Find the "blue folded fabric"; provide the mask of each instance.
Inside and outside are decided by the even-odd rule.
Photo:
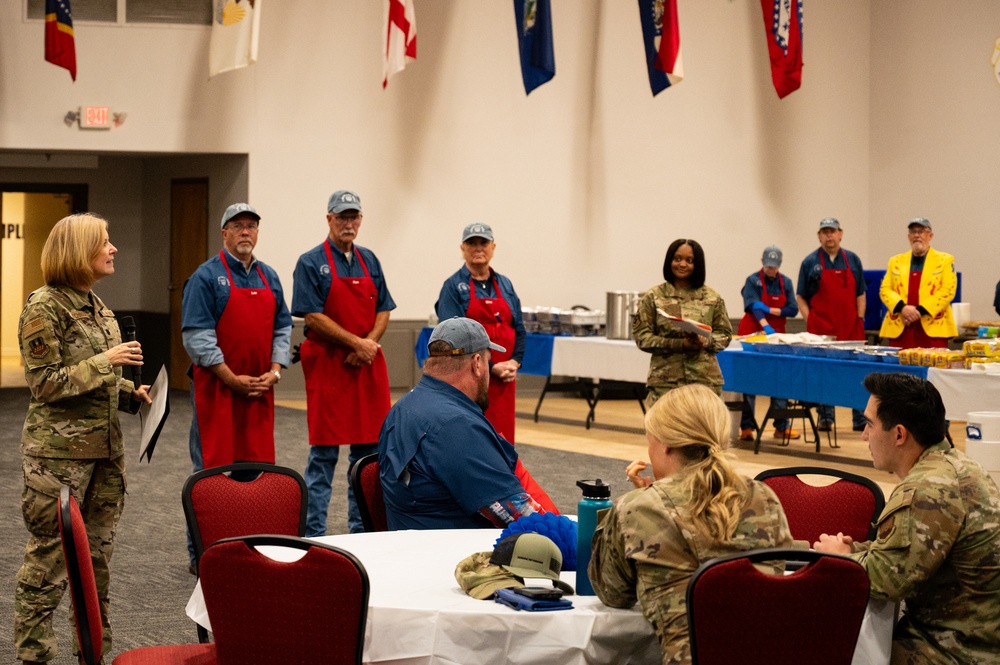
[[[531,611],[535,612],[542,611],[553,611],[573,608],[572,602],[566,599],[552,600],[533,599],[516,593],[513,589],[505,588],[496,590],[495,601],[516,610]]]

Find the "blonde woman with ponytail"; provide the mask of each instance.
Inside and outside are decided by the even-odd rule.
[[[608,606],[626,608],[638,601],[660,640],[664,664],[691,663],[684,597],[688,581],[700,563],[719,555],[770,547],[790,547],[793,541],[779,501],[766,485],[737,474],[727,456],[731,424],[728,408],[711,389],[698,383],[675,388],[661,397],[646,414],[645,424],[650,462],[634,461],[626,469],[627,476],[636,489],[622,496],[604,516],[594,536],[589,575],[597,596]],[[649,466],[654,477],[639,475]]]

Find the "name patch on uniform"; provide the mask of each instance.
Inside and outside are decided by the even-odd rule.
[[[49,348],[43,339],[39,337],[29,341],[29,352],[32,358],[37,359],[43,359],[48,353]]]

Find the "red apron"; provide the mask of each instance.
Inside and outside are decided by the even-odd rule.
[[[818,250],[822,267],[820,286],[809,302],[810,310],[807,322],[807,331],[814,334],[835,336],[837,340],[865,340],[863,321],[857,314],[856,282],[846,255],[844,253],[845,269],[826,269],[826,253],[822,248]]]
[[[928,336],[922,327],[922,321],[918,319],[916,323],[905,326],[899,337],[889,340],[890,346],[901,348],[947,348],[948,338],[932,337]],[[909,273],[907,304],[916,307],[919,303],[919,290],[922,277],[922,270],[920,271],[913,271]],[[898,313],[891,316],[900,316]]]
[[[248,461],[274,463],[274,392],[270,390],[260,397],[247,397],[233,392],[209,369],[195,365],[193,369],[194,390],[204,469],[230,464],[236,461]],[[235,287],[224,251],[220,251],[220,258],[225,268],[230,288],[228,301],[216,326],[217,344],[223,354],[226,365],[237,375],[260,376],[270,370],[276,300],[262,271],[256,267],[265,289]]]
[[[495,296],[487,298],[476,298],[476,282],[470,277],[470,300],[465,315],[483,325],[491,341],[506,349],[504,353],[492,351],[491,362],[495,364],[511,359],[515,344],[516,334],[514,329],[512,312],[507,302],[502,295],[491,268],[491,277]],[[516,382],[505,383],[491,376],[489,384],[489,408],[484,413],[499,434],[514,444],[515,432]]]
[[[390,408],[390,391],[384,354],[380,348],[371,364],[355,367],[343,362],[353,349],[323,339],[318,334],[303,341],[300,347],[300,356],[306,383],[309,441],[310,445],[338,445],[373,443],[377,441],[382,424]],[[359,251],[355,248],[354,255],[365,276],[338,278],[329,242],[325,240],[324,245],[332,277],[330,290],[325,302],[323,313],[349,332],[360,337],[366,336],[374,326],[378,293]]]
[[[784,289],[784,278],[779,272],[776,276],[780,289],[780,293],[776,295],[768,294],[764,271],[762,269],[759,274],[762,287],[761,301],[770,308],[783,308],[787,302],[787,296]],[[737,331],[737,335],[747,335],[762,330],[758,320],[751,312],[746,312],[741,320]],[[786,329],[786,317],[767,314],[766,319],[769,325],[778,333],[784,333]]]

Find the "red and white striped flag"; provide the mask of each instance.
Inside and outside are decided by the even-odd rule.
[[[416,59],[416,33],[415,14],[413,6],[413,0],[385,0],[386,34],[383,61],[383,89],[387,86],[388,78],[392,75],[403,70],[408,62]]]

